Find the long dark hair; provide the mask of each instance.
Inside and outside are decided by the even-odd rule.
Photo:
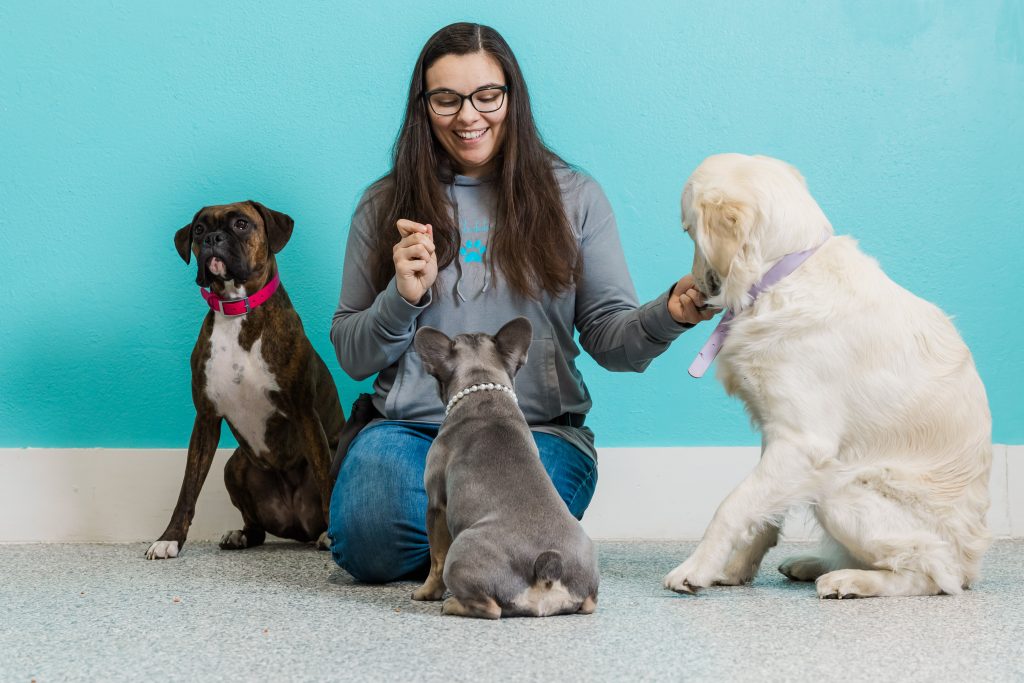
[[[400,239],[395,223],[400,217],[432,225],[439,272],[452,262],[458,251],[461,236],[442,182],[451,181],[451,160],[432,132],[423,96],[426,71],[442,56],[471,54],[482,51],[496,59],[503,70],[507,85],[505,131],[499,159],[496,226],[489,239],[490,269],[500,268],[511,289],[525,297],[538,298],[544,292],[558,295],[573,287],[579,274],[579,247],[563,207],[562,197],[553,168],[568,165],[544,144],[536,128],[525,82],[514,54],[499,33],[490,27],[469,23],[455,23],[438,30],[424,45],[413,70],[403,124],[393,149],[393,169],[372,186],[370,192],[372,222],[376,227],[373,250],[375,285],[380,292],[394,275],[392,248]]]

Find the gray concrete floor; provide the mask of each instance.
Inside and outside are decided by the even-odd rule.
[[[413,583],[370,586],[356,584],[323,553],[298,544],[276,543],[241,552],[221,552],[214,544],[189,543],[179,559],[159,562],[142,559],[147,545],[0,545],[0,681],[123,680],[570,680],[792,680],[955,681],[1024,680],[1024,591],[1021,586],[1024,541],[997,541],[987,557],[983,578],[972,591],[953,597],[819,601],[811,584],[790,583],[773,569],[783,557],[808,546],[791,544],[772,550],[753,586],[709,589],[696,597],[678,596],[661,588],[660,579],[693,549],[693,542],[600,542],[602,581],[599,607],[595,614],[491,622],[442,616],[438,605],[410,601]]]

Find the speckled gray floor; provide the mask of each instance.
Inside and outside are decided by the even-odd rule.
[[[242,552],[222,552],[211,544],[188,544],[180,559],[156,562],[142,559],[146,545],[0,545],[0,681],[121,680],[659,680],[894,680],[951,681],[1024,680],[1024,591],[1021,584],[1024,541],[998,541],[987,556],[984,580],[960,597],[819,601],[811,585],[790,583],[773,569],[784,556],[804,548],[792,545],[773,549],[752,587],[710,589],[695,597],[678,596],[660,588],[660,577],[690,552],[692,542],[601,542],[602,586],[596,614],[493,622],[441,616],[438,604],[413,603],[408,597],[415,584],[357,585],[324,554],[298,544],[278,543]]]

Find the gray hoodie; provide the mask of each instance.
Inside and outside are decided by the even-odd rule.
[[[528,350],[528,361],[514,380],[521,409],[532,429],[561,436],[596,459],[592,430],[546,423],[564,413],[587,414],[593,402],[575,362],[581,347],[608,370],[640,372],[689,326],[677,323],[669,315],[667,301],[671,289],[641,307],[628,273],[614,217],[603,191],[594,180],[576,171],[556,169],[567,217],[580,245],[583,269],[576,288],[555,298],[545,293],[536,301],[513,293],[500,274],[488,275],[488,236],[495,228],[495,186],[491,182],[457,175],[447,187],[461,231],[459,257],[437,275],[437,295],[428,294],[418,305],[409,304],[398,292],[394,278],[379,294],[372,286],[370,190],[364,195],[354,214],[346,248],[340,301],[332,322],[331,335],[342,370],[358,381],[376,373],[374,406],[389,419],[440,423],[445,412],[435,380],[425,372],[412,342],[418,326],[433,326],[449,336],[469,332],[495,333],[507,321],[521,315],[532,321],[534,338]],[[579,347],[574,339],[574,329],[579,332]]]

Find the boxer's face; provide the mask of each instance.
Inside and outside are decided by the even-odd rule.
[[[196,214],[191,223],[178,230],[175,235],[175,245],[183,260],[188,263],[192,255],[196,255],[198,270],[196,281],[200,286],[209,287],[216,282],[233,281],[240,286],[254,275],[261,272],[274,254],[282,249],[290,236],[293,225],[292,219],[284,214],[270,210],[256,202],[249,201],[203,208]]]

